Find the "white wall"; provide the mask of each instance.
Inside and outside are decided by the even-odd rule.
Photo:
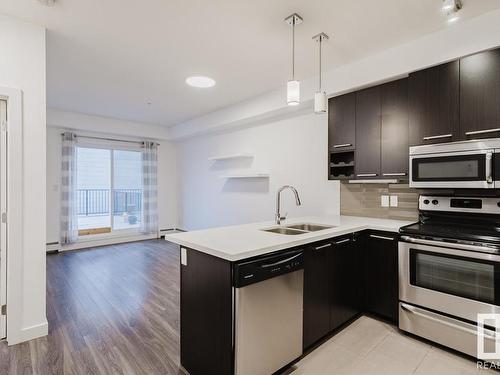
[[[0,15],[0,86],[21,89],[23,97],[23,165],[22,169],[23,186],[19,186],[23,196],[23,240],[22,249],[14,249],[22,252],[22,269],[19,275],[9,275],[9,280],[16,280],[16,285],[10,285],[8,289],[15,288],[16,293],[8,298],[9,311],[16,310],[19,314],[8,315],[8,339],[10,344],[47,334],[46,305],[46,275],[45,252],[46,220],[45,188],[46,146],[45,142],[46,132],[46,108],[45,29],[4,15]]]
[[[89,116],[76,113],[49,110],[47,120],[47,179],[47,243],[59,242],[60,187],[61,153],[61,133],[66,129],[71,129],[79,134],[98,136],[108,136],[121,139],[157,139],[160,144],[158,155],[158,191],[159,229],[166,229],[178,227],[177,178],[176,144],[163,139],[158,138],[165,129],[152,125],[133,123],[94,116]],[[64,128],[58,127],[64,124],[68,125]],[[95,132],[96,127],[101,132]],[[60,116],[61,112],[65,116]]]
[[[274,219],[276,192],[279,187],[286,184],[296,186],[302,200],[302,206],[296,208],[293,194],[289,191],[283,192],[282,213],[288,212],[291,217],[326,214],[339,214],[339,186],[337,181],[327,181],[327,115],[308,114],[230,133],[190,139],[178,144],[179,176],[181,212],[180,228],[189,230],[226,225],[270,220]],[[236,171],[242,172],[265,171],[270,173],[270,179],[262,179],[226,180],[219,176]],[[209,157],[235,154],[248,151],[256,156],[252,159],[245,159],[213,163],[208,161]]]

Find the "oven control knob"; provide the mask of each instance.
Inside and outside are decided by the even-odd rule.
[[[435,205],[439,204],[438,203],[438,200],[434,199],[433,201],[432,199],[432,204]]]
[[[499,203],[498,201],[497,206],[500,207],[500,202]]]
[[[423,203],[427,205],[431,202],[427,199],[426,199],[422,201],[424,202]],[[500,206],[500,201],[499,204]]]

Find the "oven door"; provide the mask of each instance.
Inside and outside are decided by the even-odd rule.
[[[442,247],[447,243],[425,240],[426,243],[437,242],[440,246],[407,242],[399,242],[399,292],[401,301],[413,304],[471,321],[476,322],[478,313],[500,313],[500,255]]]
[[[481,189],[490,188],[494,188],[493,174],[493,156],[494,150],[476,150],[472,151],[410,155],[410,187],[419,188],[477,188]]]

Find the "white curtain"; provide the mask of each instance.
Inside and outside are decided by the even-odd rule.
[[[60,240],[61,244],[69,244],[75,242],[78,238],[78,225],[77,196],[77,173],[76,169],[77,163],[77,158],[76,135],[71,132],[64,132],[62,139],[62,169],[61,173],[62,177],[61,186],[61,213],[60,218],[61,222],[60,231]]]
[[[158,146],[156,142],[144,141],[142,149],[142,164],[143,186],[143,217],[142,232],[145,234],[158,234],[157,194],[157,156]]]

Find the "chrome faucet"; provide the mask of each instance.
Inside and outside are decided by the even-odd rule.
[[[280,225],[282,221],[286,219],[287,213],[283,216],[281,215],[280,210],[280,196],[282,191],[287,189],[291,189],[293,192],[295,196],[296,205],[300,207],[301,203],[300,198],[298,192],[293,186],[289,185],[285,185],[278,189],[277,194],[277,202],[275,218],[276,220],[276,224]]]

